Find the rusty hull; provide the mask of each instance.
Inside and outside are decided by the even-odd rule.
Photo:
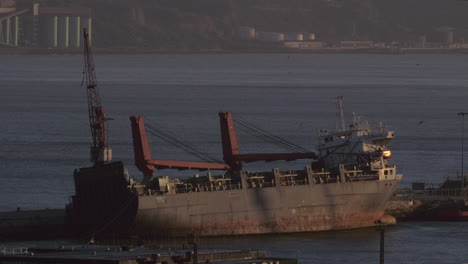
[[[188,234],[197,234],[203,236],[235,235],[336,230],[373,226],[375,221],[383,216],[386,203],[398,185],[400,179],[393,180],[372,181],[269,187],[248,189],[228,190],[157,195],[139,195],[138,200],[138,209],[135,222],[135,230],[139,235],[148,236],[182,236]]]
[[[67,208],[66,228],[72,234],[88,234],[93,236],[130,237],[137,235],[142,238],[183,236],[190,234],[210,236],[256,234],[318,231],[347,229],[373,226],[375,221],[384,215],[385,205],[397,187],[400,179],[318,184],[311,184],[254,188],[177,193],[154,193],[145,191],[138,194],[129,190],[123,167],[119,161],[100,168],[84,168],[75,172],[76,194]]]

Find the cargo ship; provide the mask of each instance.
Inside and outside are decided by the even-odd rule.
[[[89,51],[85,51],[85,60],[91,133],[94,137],[91,152],[92,167],[78,169],[74,171],[75,193],[67,207],[67,225],[69,232],[98,236],[151,238],[156,237],[179,237],[188,235],[213,236],[302,232],[347,229],[374,226],[376,221],[392,218],[384,215],[385,205],[396,189],[402,177],[394,165],[390,164],[391,154],[387,144],[394,138],[394,133],[381,125],[376,129],[371,129],[369,123],[354,115],[350,125],[345,124],[341,96],[338,101],[339,121],[336,129],[321,129],[317,131],[317,154],[313,152],[240,154],[233,118],[230,112],[219,113],[224,162],[204,162],[161,160],[153,160],[142,115],[130,117],[132,130],[135,164],[145,177],[139,182],[130,177],[122,162],[111,162],[112,153],[107,143],[104,111],[100,103],[92,58]],[[275,168],[265,172],[251,172],[243,169],[244,162],[309,159],[311,164],[300,170],[283,170]],[[165,176],[156,176],[156,172],[164,169],[195,170],[208,172],[203,176],[197,174],[188,178],[172,178]]]
[[[157,160],[152,159],[142,116],[131,116],[136,165],[145,175],[144,181],[136,181],[130,178],[121,162],[111,162],[92,167],[76,170],[74,174],[76,193],[67,209],[75,230],[88,231],[94,234],[111,234],[115,236],[129,236],[136,235],[140,237],[200,235],[207,236],[257,234],[335,230],[373,226],[377,220],[382,219],[386,202],[391,197],[402,177],[397,171],[395,165],[390,165],[391,153],[387,145],[394,136],[393,132],[385,129],[374,131],[367,124],[355,118],[350,126],[342,130],[318,130],[318,154],[306,153],[239,154],[231,117],[231,113],[220,113],[221,127],[229,128],[222,136],[226,164]],[[266,172],[249,172],[242,169],[242,162],[260,160],[289,160],[298,158],[311,158],[311,164],[302,170],[283,170],[276,168]],[[197,174],[189,178],[170,178],[166,176],[155,177],[155,172],[166,168],[208,170],[204,177]],[[223,174],[213,175],[210,170],[226,170]]]

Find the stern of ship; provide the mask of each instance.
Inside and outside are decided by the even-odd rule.
[[[131,231],[138,206],[138,199],[136,195],[130,191],[128,187],[129,183],[128,174],[122,163],[119,161],[86,168],[81,168],[74,171],[75,195],[71,197],[66,209],[66,230],[68,235],[74,236],[78,235],[92,237],[110,237],[114,238],[123,237],[128,237]]]

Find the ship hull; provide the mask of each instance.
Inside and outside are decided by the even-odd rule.
[[[348,229],[375,226],[374,221],[381,219],[384,215],[385,204],[394,192],[401,179],[360,181],[339,183],[311,184],[249,188],[217,189],[194,192],[156,194],[148,191],[136,193],[130,190],[123,172],[123,165],[119,162],[100,168],[83,169],[76,173],[75,178],[77,193],[67,211],[67,228],[72,233],[86,234],[90,236],[124,238],[137,236],[141,238],[170,237],[180,237],[188,235],[215,236],[303,232]]]
[[[399,179],[394,180],[370,181],[271,187],[249,189],[227,190],[159,195],[139,195],[138,200],[138,208],[135,220],[135,232],[143,236],[183,236],[189,234],[210,236],[303,232],[347,229],[374,226],[374,221],[379,220],[384,214],[385,205],[399,183]]]
[[[468,221],[468,211],[441,211],[436,213],[435,218],[436,219],[440,221]]]

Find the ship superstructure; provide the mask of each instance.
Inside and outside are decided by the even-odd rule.
[[[353,113],[353,120],[351,124],[343,129],[332,130],[318,129],[318,142],[317,147],[319,154],[319,159],[314,162],[314,170],[321,169],[331,174],[334,172],[341,176],[335,180],[342,182],[347,181],[357,181],[367,179],[377,179],[381,180],[397,178],[396,166],[388,164],[392,154],[388,147],[389,142],[394,138],[394,132],[389,130],[381,124],[378,129],[372,130],[368,122],[364,121]]]

